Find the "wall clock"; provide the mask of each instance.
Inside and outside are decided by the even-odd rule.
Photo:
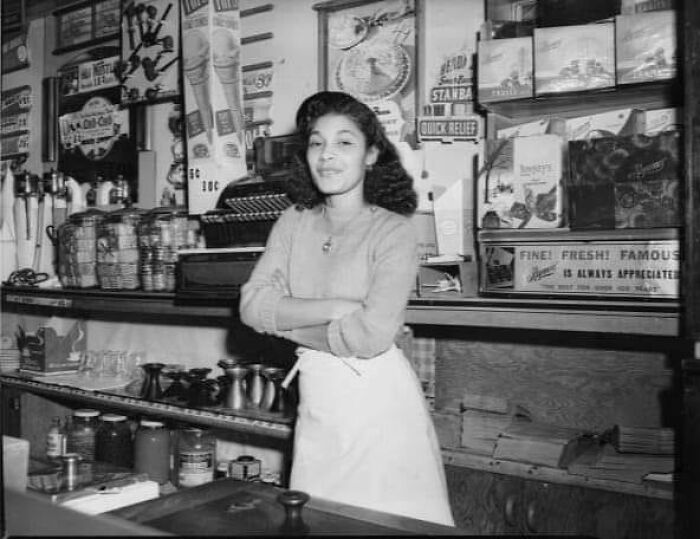
[[[359,45],[349,50],[339,61],[335,72],[336,84],[342,90],[365,100],[390,99],[403,90],[411,76],[411,59],[405,48],[401,45],[389,42],[373,42]]]

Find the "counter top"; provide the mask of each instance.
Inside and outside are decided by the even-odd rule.
[[[682,334],[681,321],[682,304],[678,301],[629,301],[609,299],[561,299],[484,297],[418,298],[409,299],[405,322],[410,325],[427,325],[607,333],[664,337],[677,337]],[[194,320],[200,325],[229,326],[236,315],[233,299],[230,306],[220,302],[207,305],[199,303],[179,303],[174,292],[110,291],[95,289],[71,289],[18,286],[2,286],[2,309],[10,312],[31,314],[48,313],[109,320],[121,320],[133,317],[143,322],[152,321],[159,323],[190,323]]]
[[[289,529],[290,521],[285,519],[285,508],[277,501],[277,497],[286,490],[266,484],[239,481],[234,479],[223,479],[113,511],[109,514],[152,528],[181,535],[202,536],[218,535],[235,536],[245,535],[286,536],[292,535],[296,532]],[[340,535],[349,536],[372,535],[467,535],[476,531],[448,527],[428,522],[348,505],[312,497],[302,509],[303,527],[297,520],[294,524],[297,534],[301,528],[307,535]]]

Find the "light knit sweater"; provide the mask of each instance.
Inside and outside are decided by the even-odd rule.
[[[317,207],[300,211],[292,206],[284,211],[271,230],[265,250],[247,283],[241,289],[240,314],[243,322],[259,332],[278,335],[304,346],[343,357],[371,358],[387,350],[392,344],[404,321],[407,302],[415,283],[418,261],[415,229],[411,219],[374,205],[362,212],[340,232],[334,234],[330,251],[324,253],[323,246],[329,236],[321,207]],[[341,298],[362,302],[362,308],[327,324],[279,332],[276,325],[277,305],[285,293],[272,284],[271,277],[276,269],[286,277],[291,297],[308,299]]]

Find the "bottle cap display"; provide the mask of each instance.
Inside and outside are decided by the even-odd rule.
[[[102,421],[111,422],[117,422],[124,421],[128,418],[125,415],[107,413],[102,415],[101,418]]]
[[[156,428],[163,427],[164,423],[159,421],[144,419],[142,419],[140,423],[141,426],[149,428]]]
[[[100,415],[100,412],[96,410],[90,409],[78,409],[73,411],[73,416],[78,417],[96,417]]]

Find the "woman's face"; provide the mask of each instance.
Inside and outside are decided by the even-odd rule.
[[[310,135],[306,152],[307,162],[315,185],[325,196],[352,194],[361,196],[366,167],[375,163],[378,153],[375,147],[367,148],[365,136],[353,120],[344,115],[328,114],[317,119]]]

